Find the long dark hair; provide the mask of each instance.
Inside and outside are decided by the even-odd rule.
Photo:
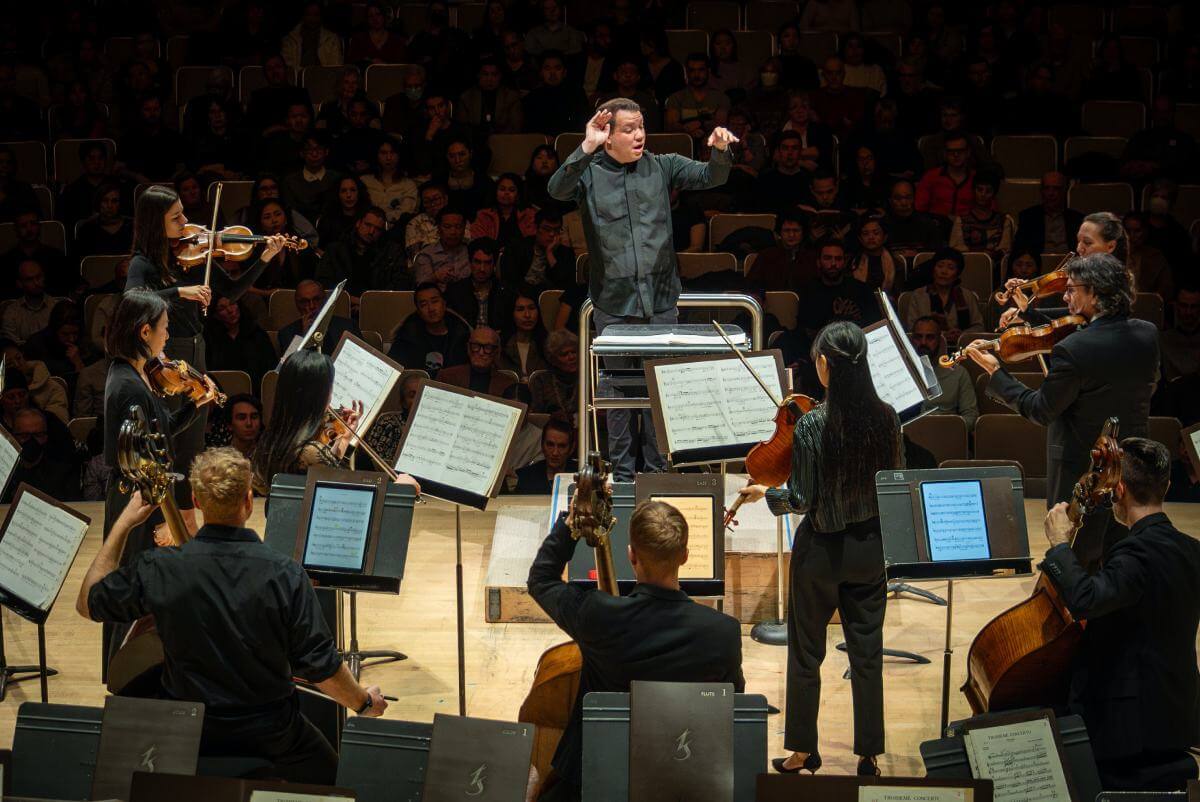
[[[174,204],[180,200],[174,189],[162,186],[154,185],[147,188],[138,198],[135,209],[132,254],[144,256],[158,268],[160,278],[164,284],[172,284],[176,281],[170,272],[170,266],[173,262],[169,240],[166,235],[164,217]]]
[[[548,334],[545,323],[542,318],[538,292],[528,284],[520,283],[509,290],[504,307],[505,313],[501,320],[501,324],[506,332],[506,339],[516,335],[517,329],[514,318],[516,304],[521,299],[532,300],[538,313],[537,322],[531,334],[531,340],[540,355],[545,356],[544,349],[546,338]]]
[[[283,363],[276,386],[269,424],[265,429],[253,457],[254,474],[264,486],[269,486],[274,474],[291,470],[305,445],[314,438],[323,419],[333,385],[334,367],[331,359],[320,351],[305,349],[295,353]]]
[[[827,359],[829,378],[825,404],[827,418],[822,438],[822,474],[829,496],[873,493],[876,471],[900,467],[899,421],[893,409],[878,397],[868,366],[866,337],[858,326],[848,321],[836,321],[824,327],[813,342],[810,355],[815,364],[819,354]]]
[[[153,328],[168,310],[168,303],[154,292],[144,288],[135,288],[123,294],[110,322],[106,337],[106,353],[111,357],[133,362],[140,358],[147,358],[154,356],[140,335],[141,327],[147,324]]]

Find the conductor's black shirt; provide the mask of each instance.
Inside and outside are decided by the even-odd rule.
[[[312,586],[299,564],[264,544],[252,529],[207,524],[186,545],[145,550],[127,565],[106,576],[90,590],[88,602],[92,619],[107,622],[129,622],[153,614],[166,656],[162,687],[170,698],[202,702],[213,714],[228,714],[285,703],[293,693],[293,675],[317,683],[335,675],[342,661],[323,618]]]

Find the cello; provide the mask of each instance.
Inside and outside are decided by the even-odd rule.
[[[182,477],[170,471],[171,460],[163,433],[151,431],[142,408],[135,405],[129,408],[126,419],[119,429],[117,452],[121,491],[128,493],[139,490],[145,501],[161,508],[172,545],[181,546],[189,540],[190,536],[174,497],[173,487]],[[163,647],[152,616],[145,616],[134,623],[121,646],[109,662],[107,689],[115,695],[136,696],[153,696],[159,686],[159,676],[164,660]]]
[[[967,656],[967,679],[961,689],[975,714],[1024,707],[1052,707],[1066,700],[1070,666],[1078,649],[1085,623],[1072,615],[1048,576],[1043,572],[1029,598],[995,617],[982,628],[973,641]],[[1090,468],[1075,485],[1067,513],[1073,527],[1070,541],[1072,550],[1089,552],[1088,544],[1081,544],[1077,536],[1086,516],[1110,503],[1113,490],[1120,478],[1121,451],[1117,440],[1119,423],[1116,418],[1108,418],[1092,448]]]
[[[539,657],[531,689],[519,710],[518,721],[537,726],[531,763],[539,778],[538,795],[544,789],[551,762],[563,733],[568,724],[578,693],[582,663],[582,654],[578,644],[572,641],[551,647]],[[611,491],[607,484],[609,465],[593,450],[575,477],[576,489],[568,523],[573,539],[584,539],[594,550],[597,576],[597,588],[614,596],[619,595],[613,564],[609,535],[616,521],[612,511]]]

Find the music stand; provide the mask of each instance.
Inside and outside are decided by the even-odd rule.
[[[310,342],[315,342],[318,347],[321,345],[334,311],[334,307],[348,280],[343,278],[329,293],[324,303],[311,324],[302,337],[285,346],[285,350],[277,365],[277,371],[292,354],[307,347]]]
[[[1032,575],[1032,568],[1024,515],[1023,483],[1019,469],[1010,466],[880,471],[875,476],[886,575],[890,579],[946,579],[946,631],[944,643],[940,732],[945,731],[949,721],[949,685],[953,650],[951,641],[953,605],[953,584],[956,579]],[[938,508],[945,517],[955,516],[956,533],[969,532],[969,544],[949,546],[942,538],[942,525],[925,514]],[[953,514],[944,510],[957,507]]]

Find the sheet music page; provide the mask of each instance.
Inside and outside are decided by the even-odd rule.
[[[352,339],[345,339],[342,344],[334,364],[335,368],[333,388],[330,404],[335,410],[341,407],[350,408],[353,401],[361,401],[364,406],[363,414],[355,428],[357,433],[364,434],[374,421],[383,403],[400,377],[400,372]]]
[[[0,436],[0,491],[6,488],[14,470],[19,456],[19,452],[10,440],[6,437]]]
[[[967,731],[964,736],[973,776],[978,779],[993,779],[995,802],[1071,802],[1062,764],[1049,720],[1043,718],[1029,721]]]
[[[715,575],[713,542],[712,535],[714,527],[713,512],[713,501],[711,496],[651,496],[650,500],[662,502],[674,507],[681,513],[688,524],[688,561],[680,567],[679,576],[686,579],[698,579],[711,578]]]
[[[340,796],[307,794],[288,791],[252,790],[250,797],[250,802],[346,802],[347,798]]]
[[[315,490],[309,523],[304,558],[304,565],[357,570],[361,569],[369,532],[374,493],[370,488],[331,487],[318,483]]]
[[[395,466],[396,470],[483,496],[488,495],[503,467],[503,462],[521,413],[521,409],[483,398],[466,396],[425,385],[404,446]]]
[[[1200,455],[1200,429],[1198,429],[1190,433],[1190,440],[1192,448]],[[1200,470],[1200,466],[1197,466],[1197,470]]]
[[[44,611],[48,609],[60,590],[88,527],[86,522],[26,491],[13,512],[0,543],[0,585],[21,599]]]
[[[731,359],[658,365],[654,368],[658,384],[661,410],[671,452],[700,448],[760,441],[769,438],[774,432],[775,405],[735,356]],[[747,360],[777,396],[782,397],[775,359],[769,355],[759,355]]]
[[[889,298],[886,293],[882,293],[882,303],[887,320],[895,327],[895,331],[898,332],[907,358],[913,366],[918,367],[918,372],[922,372],[920,368],[920,358],[906,332],[906,328],[900,320]]]
[[[940,788],[897,786],[860,786],[858,790],[858,802],[971,802],[973,795],[971,789],[955,788]]]
[[[874,385],[881,400],[893,407],[897,413],[921,403],[925,400],[920,388],[914,380],[904,362],[901,354],[886,324],[870,331],[865,332],[868,345],[868,362]]]

